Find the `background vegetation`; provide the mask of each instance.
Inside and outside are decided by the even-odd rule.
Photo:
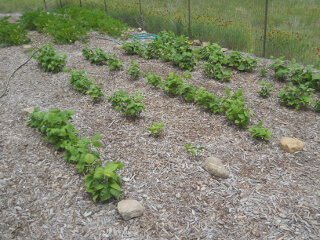
[[[264,14],[265,0],[231,0],[227,1],[207,0],[191,0],[192,37],[205,41],[215,42],[224,47],[241,51],[252,52],[261,57],[263,42]],[[288,59],[295,58],[305,64],[313,64],[320,68],[320,0],[269,0],[270,4],[269,8],[268,33],[266,49],[267,56],[284,56]],[[106,9],[110,16],[128,23],[132,26],[144,26],[147,31],[155,33],[165,29],[173,31],[177,34],[188,34],[188,7],[187,0],[141,0],[142,4],[143,22],[139,13],[139,0],[106,0]],[[6,12],[29,11],[44,6],[44,2],[40,0],[19,1],[15,0],[0,0],[0,10]],[[82,0],[82,6],[87,7],[97,7],[105,10],[104,0]],[[59,8],[60,0],[46,0],[47,8]],[[61,5],[71,4],[79,4],[81,0],[61,0]]]

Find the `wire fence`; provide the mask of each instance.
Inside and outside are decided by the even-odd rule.
[[[277,57],[284,56],[288,59],[294,58],[305,64],[312,64],[320,68],[320,0],[296,0],[292,1],[282,0],[231,0],[227,1],[209,0],[42,0],[42,7],[47,10],[58,8],[73,4],[83,7],[99,8],[107,12],[110,16],[128,23],[131,27],[141,27],[149,32],[156,33],[166,29],[172,31],[179,35],[184,34],[191,38],[206,41],[215,42],[226,48],[240,51],[251,52],[258,56],[267,57],[273,56]]]

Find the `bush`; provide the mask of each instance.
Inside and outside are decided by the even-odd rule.
[[[31,42],[31,41],[27,36],[27,32],[24,27],[17,23],[9,23],[8,20],[11,17],[7,17],[0,19],[0,46],[12,46],[19,45]]]

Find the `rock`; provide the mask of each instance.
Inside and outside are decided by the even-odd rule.
[[[294,138],[284,137],[283,137],[280,142],[280,148],[290,153],[294,153],[294,152],[302,150],[305,144],[305,143],[299,140]]]
[[[138,201],[134,200],[123,200],[119,202],[117,207],[120,214],[124,220],[128,220],[136,217],[140,217],[143,214],[144,208]]]
[[[23,45],[23,50],[27,52],[28,51],[33,47],[30,45]]]
[[[142,28],[140,28],[136,29],[140,32],[142,31]]]
[[[209,42],[202,42],[202,47],[205,47],[209,45],[211,43]]]
[[[121,50],[122,49],[122,45],[114,45],[113,48],[115,50]]]
[[[34,112],[34,108],[32,107],[28,107],[30,108],[26,108],[22,109],[21,114],[23,115],[27,115]]]
[[[128,32],[134,32],[136,30],[134,29],[129,29]]]
[[[201,46],[201,41],[199,40],[193,40],[192,45],[197,46]]]
[[[221,51],[225,52],[229,50],[226,48],[221,48]]]
[[[227,169],[225,168],[220,159],[212,157],[208,157],[205,162],[204,167],[204,169],[208,171],[211,174],[217,177],[223,178],[227,178],[229,177],[229,173]]]

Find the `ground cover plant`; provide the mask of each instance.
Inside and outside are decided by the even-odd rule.
[[[252,137],[255,138],[264,140],[269,141],[272,134],[272,132],[267,128],[262,128],[263,122],[264,121],[259,121],[257,125],[255,126],[253,126],[248,129],[251,134]]]
[[[126,116],[135,118],[136,117],[144,110],[146,106],[142,103],[143,95],[142,97],[141,92],[137,92],[133,95],[131,96],[126,93],[128,92],[122,91],[118,91],[113,94],[107,98],[110,103],[111,103],[113,108],[118,111],[126,115]]]
[[[188,152],[193,156],[198,156],[196,155],[204,149],[204,147],[198,147],[194,146],[190,143],[188,143],[184,145],[185,148],[187,152]]]
[[[10,46],[19,45],[23,44],[28,43],[31,41],[27,36],[27,32],[24,27],[17,23],[12,23],[8,22],[9,17],[5,17],[1,19],[0,20],[0,47]]]
[[[95,81],[92,77],[91,79],[86,75],[84,70],[75,71],[67,70],[71,75],[69,82],[72,86],[72,88],[83,93],[83,94],[87,94],[95,101],[99,100],[101,97],[105,96],[100,87],[94,84]]]
[[[128,69],[128,73],[131,77],[132,80],[137,80],[139,77],[141,73],[139,69],[140,67],[139,68],[139,63],[134,61],[133,62],[132,60],[131,65]]]
[[[38,131],[46,136],[44,140],[48,141],[55,144],[58,151],[60,149],[65,150],[64,158],[70,162],[76,164],[77,171],[86,173],[85,180],[86,189],[92,196],[93,201],[105,201],[113,197],[119,199],[121,193],[121,189],[119,185],[121,182],[121,178],[117,175],[116,170],[122,168],[123,164],[119,162],[113,163],[106,163],[104,168],[100,166],[101,162],[99,153],[91,149],[90,145],[97,147],[102,147],[101,143],[98,141],[100,138],[100,134],[96,134],[93,138],[89,139],[80,137],[80,131],[76,129],[72,123],[72,116],[74,112],[72,110],[62,111],[55,108],[50,110],[47,112],[42,112],[36,108],[34,112],[29,115],[29,119],[27,125],[38,129]]]
[[[264,81],[260,81],[258,84],[262,87],[261,88],[258,92],[260,96],[264,98],[268,98],[270,95],[272,90],[272,86],[274,86],[270,83],[268,83]]]
[[[152,135],[156,136],[157,138],[160,135],[163,130],[163,128],[166,124],[167,123],[159,122],[154,122],[152,126],[147,127],[146,129],[152,133]]]
[[[66,63],[66,59],[67,57],[66,55],[58,54],[54,48],[54,46],[52,43],[48,43],[38,49],[38,53],[34,55],[33,54],[33,58],[37,60],[43,70],[47,72],[52,72],[56,73],[62,71]]]
[[[83,56],[92,63],[99,65],[108,65],[110,71],[115,70],[120,70],[123,65],[123,63],[117,59],[116,59],[114,54],[108,54],[104,52],[101,48],[97,48],[93,50],[87,47],[84,47],[82,51]]]

